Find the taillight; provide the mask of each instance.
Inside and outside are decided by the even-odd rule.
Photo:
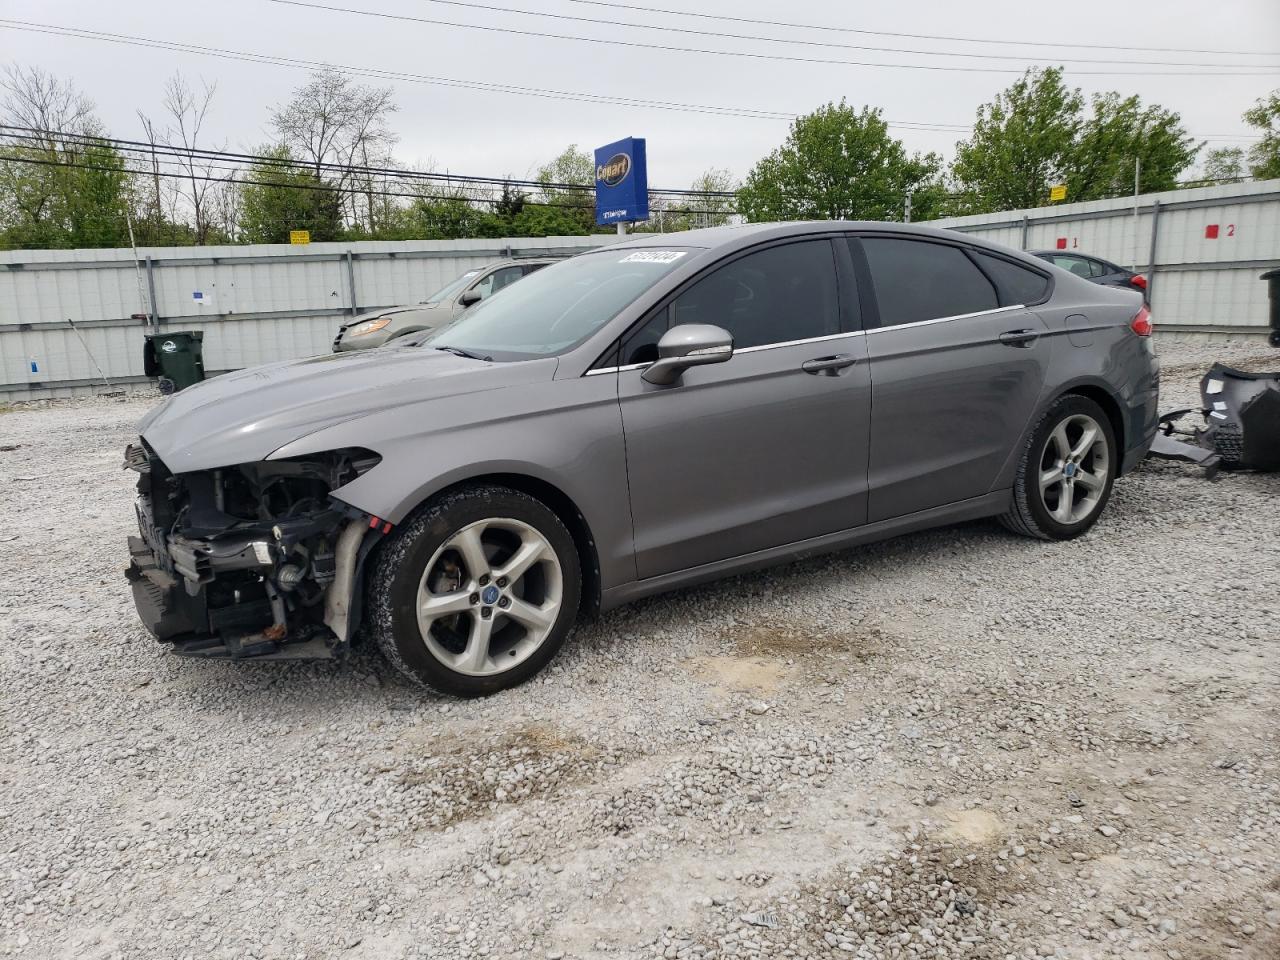
[[[1153,324],[1151,320],[1150,313],[1145,304],[1131,321],[1130,326],[1131,330],[1137,335],[1141,337],[1146,337],[1150,336],[1153,330]]]
[[[1143,275],[1137,274],[1129,278],[1129,282],[1135,287],[1146,291],[1148,284],[1147,279]]]

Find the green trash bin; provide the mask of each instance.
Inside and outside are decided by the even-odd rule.
[[[144,374],[149,377],[158,378],[158,385],[161,393],[170,394],[181,390],[205,379],[202,355],[203,331],[174,331],[166,333],[146,335],[144,347]]]

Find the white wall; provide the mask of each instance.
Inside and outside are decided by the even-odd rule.
[[[1065,249],[1098,256],[1146,274],[1151,284],[1152,315],[1159,331],[1228,334],[1261,333],[1267,329],[1268,307],[1267,284],[1258,278],[1263,271],[1280,266],[1280,179],[1142,195],[1132,198],[1075,203],[934,221],[928,225],[953,229],[1020,249]],[[1212,226],[1217,226],[1217,238],[1208,235]],[[1154,260],[1152,238],[1153,222],[1155,226]]]
[[[143,335],[154,332],[202,329],[206,370],[218,371],[327,352],[340,322],[356,312],[422,300],[466,270],[508,255],[566,254],[618,241],[616,234],[584,237],[500,239],[159,248],[124,249],[0,252],[0,400],[29,399],[106,390],[98,365],[109,381],[126,385],[143,381]],[[155,312],[161,323],[150,327],[132,315]]]

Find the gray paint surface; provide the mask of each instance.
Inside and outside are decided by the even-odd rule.
[[[1143,455],[1155,432],[1158,373],[1150,345],[1127,328],[1142,302],[1138,293],[1101,287],[1020,254],[1003,252],[1052,275],[1053,293],[1045,304],[743,349],[725,363],[690,369],[671,387],[647,384],[636,368],[609,367],[611,344],[660,303],[729,256],[771,242],[874,230],[999,250],[996,246],[937,230],[849,222],[726,228],[630,241],[615,252],[680,245],[686,252],[679,265],[576,347],[555,358],[489,363],[410,344],[270,365],[210,380],[164,401],[141,425],[142,435],[171,470],[178,472],[362,446],[380,454],[383,462],[333,495],[367,513],[399,523],[434,493],[465,480],[511,474],[555,487],[578,509],[597,548],[604,605],[737,569],[937,523],[1004,511],[1022,440],[1047,404],[1069,388],[1096,390],[1115,411],[1127,470]],[[829,376],[805,373],[802,363],[834,354],[851,354],[856,362]],[[1075,348],[1068,338],[1067,316],[1087,316],[1094,345]],[[1028,348],[1000,343],[999,333],[1030,328],[1042,333]]]

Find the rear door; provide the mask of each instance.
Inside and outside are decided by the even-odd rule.
[[[867,435],[870,411],[870,384],[863,336],[857,328],[857,301],[852,292],[852,269],[842,242],[825,237],[756,248],[713,268],[652,313],[620,346],[618,384],[624,428],[638,576],[644,579],[862,525],[866,518]],[[642,367],[657,358],[656,343],[669,326],[707,322],[732,333],[736,349],[728,362],[688,369],[672,386],[655,386],[641,379]],[[848,296],[842,305],[838,270]]]
[[[989,492],[1023,432],[1041,393],[1051,344],[1041,318],[1014,298],[1047,295],[1049,282],[1039,273],[992,255],[967,253],[964,245],[924,239],[871,235],[849,240],[856,262],[871,282],[862,284],[875,297],[872,304],[863,303],[873,390],[869,475],[869,520],[874,522],[976,497]],[[1007,282],[992,279],[1001,270],[1014,270]],[[1018,277],[1027,280],[1018,290]]]

